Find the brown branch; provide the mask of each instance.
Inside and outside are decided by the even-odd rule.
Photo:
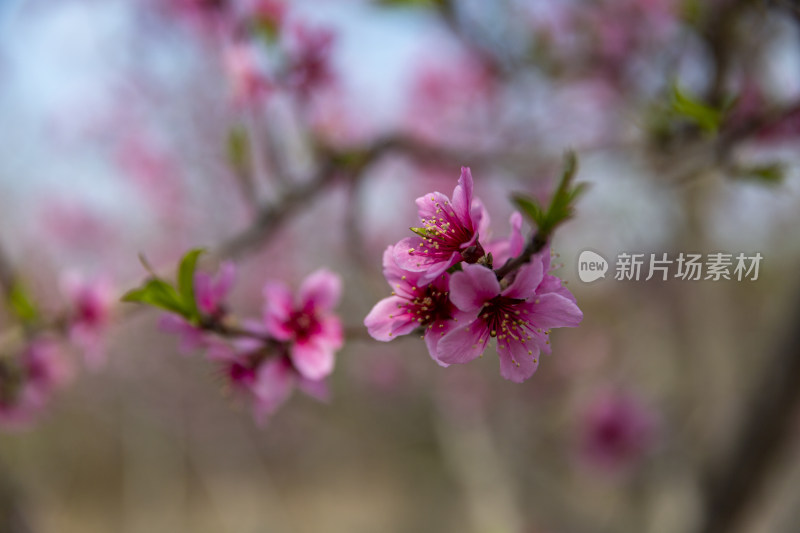
[[[241,338],[252,339],[263,343],[263,347],[269,349],[278,350],[278,353],[282,353],[281,349],[285,350],[289,348],[291,341],[280,341],[268,333],[261,331],[254,331],[242,328],[240,326],[228,324],[222,317],[206,317],[196,326],[206,332],[213,333],[222,337],[229,338]],[[344,337],[349,340],[357,340],[370,339],[366,329],[362,324],[355,326],[344,326],[343,331]]]
[[[336,167],[328,160],[314,178],[298,185],[286,192],[279,201],[268,204],[259,209],[253,223],[249,227],[225,241],[216,250],[219,255],[224,257],[240,255],[261,245],[279,228],[282,223],[300,207],[314,198],[335,181],[336,175]]]
[[[10,476],[8,470],[4,465],[0,465],[0,531],[11,533],[30,533],[34,530],[30,524],[27,515],[24,503],[24,494],[19,485]]]
[[[719,160],[723,158],[729,153],[736,143],[743,141],[759,133],[766,129],[779,125],[788,116],[800,114],[800,100],[784,107],[768,109],[758,116],[751,117],[735,127],[729,129],[720,133],[716,150]]]
[[[533,256],[541,251],[547,244],[547,237],[539,234],[535,233],[530,240],[520,255],[507,261],[503,266],[494,271],[498,280],[502,280],[507,275],[515,271],[524,264],[530,261]]]
[[[0,246],[0,288],[5,294],[7,298],[10,297],[11,293],[16,282],[16,276],[13,267],[9,258],[2,246]]]
[[[363,183],[363,173],[348,183],[346,211],[343,224],[343,228],[346,248],[354,266],[363,271],[370,266],[371,260],[365,251],[363,226],[362,222],[363,218],[361,196],[361,186]]]
[[[734,44],[736,39],[736,24],[749,5],[753,3],[752,0],[736,0],[723,5],[708,17],[708,23],[701,33],[704,37],[714,59],[713,78],[707,96],[707,101],[713,106],[718,107],[724,102],[725,84],[733,63]]]
[[[220,255],[226,257],[239,256],[264,244],[284,222],[306,203],[314,199],[337,181],[354,182],[372,164],[384,155],[391,152],[405,154],[419,161],[451,164],[460,166],[471,162],[479,163],[497,160],[504,154],[486,152],[477,156],[442,147],[430,147],[411,138],[399,136],[390,136],[377,141],[364,150],[343,153],[333,152],[323,149],[323,160],[317,173],[309,180],[291,187],[279,199],[264,206],[258,210],[254,222],[245,230],[223,242],[215,251]]]

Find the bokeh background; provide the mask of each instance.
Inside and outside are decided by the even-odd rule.
[[[159,313],[119,303],[107,335],[107,362],[92,370],[73,357],[70,381],[25,428],[4,428],[0,440],[0,531],[7,532],[505,532],[796,532],[800,521],[800,423],[796,407],[800,382],[796,266],[800,257],[800,30],[800,7],[792,1],[698,0],[415,0],[375,2],[352,0],[5,0],[0,3],[0,253],[44,313],[56,315],[64,305],[64,276],[109,280],[117,297],[147,276],[136,255],[168,274],[186,250],[199,245],[211,250],[202,267],[212,271],[221,259],[234,258],[239,271],[229,307],[240,317],[259,317],[263,282],[278,278],[296,286],[309,272],[324,266],[342,275],[345,291],[339,311],[349,334],[331,380],[332,398],[325,404],[296,393],[266,425],[256,424],[246,402],[229,392],[218,370],[199,353],[182,358],[176,337],[158,329]],[[416,225],[415,198],[434,189],[450,194],[462,165],[470,166],[498,237],[508,233],[513,191],[546,199],[552,190],[566,149],[576,150],[587,192],[552,242],[562,276],[584,312],[582,326],[553,333],[553,352],[521,386],[501,379],[493,350],[469,365],[440,368],[414,335],[385,344],[370,339],[361,323],[371,306],[390,291],[381,277],[381,252]],[[762,254],[757,281],[615,281],[612,262],[620,252]],[[577,279],[577,255],[589,248],[612,261],[607,278],[586,285]],[[11,353],[19,341],[15,313],[0,306],[0,352]]]

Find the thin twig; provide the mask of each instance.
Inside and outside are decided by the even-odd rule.
[[[6,297],[10,297],[16,282],[16,276],[11,262],[3,247],[0,245],[0,288],[6,295]]]
[[[259,210],[253,223],[247,228],[238,234],[225,241],[218,247],[217,252],[220,256],[227,257],[237,256],[260,245],[264,244],[283,222],[301,206],[314,198],[330,185],[332,184],[336,176],[336,168],[329,160],[313,179],[288,190],[279,201],[268,204]]]
[[[515,271],[524,264],[530,261],[533,256],[541,251],[547,244],[547,238],[536,232],[520,255],[508,260],[502,267],[498,268],[495,272],[497,279],[501,280],[510,273]]]

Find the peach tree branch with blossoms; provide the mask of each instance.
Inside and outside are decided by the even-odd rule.
[[[363,321],[370,335],[381,342],[420,330],[433,360],[443,366],[466,362],[483,354],[491,337],[496,339],[502,377],[520,383],[535,373],[541,352],[550,353],[549,335],[553,328],[578,326],[583,316],[572,295],[552,273],[548,244],[553,231],[573,214],[573,205],[584,186],[572,184],[576,169],[575,156],[569,153],[562,178],[547,208],[525,194],[512,197],[536,229],[524,243],[521,213],[511,215],[512,233],[507,239],[487,240],[480,237],[489,233],[489,217],[481,201],[473,195],[473,181],[470,168],[463,168],[452,198],[435,191],[417,199],[422,227],[411,229],[416,235],[387,248],[383,257],[384,274],[394,292],[376,305]],[[274,413],[295,387],[320,400],[328,396],[324,380],[333,372],[335,354],[344,344],[342,321],[333,313],[341,294],[341,279],[328,270],[318,270],[307,277],[294,296],[284,283],[270,280],[263,287],[264,306],[261,320],[235,317],[223,302],[234,282],[235,264],[224,261],[215,277],[196,269],[203,249],[188,251],[179,264],[174,285],[160,276],[143,260],[151,275],[140,287],[127,292],[121,300],[150,306],[169,312],[161,318],[161,329],[179,335],[182,352],[204,349],[210,362],[220,369],[230,387],[249,398],[258,421]],[[504,265],[495,270],[494,262]]]

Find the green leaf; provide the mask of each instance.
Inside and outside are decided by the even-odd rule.
[[[151,278],[141,287],[128,292],[120,299],[125,302],[133,302],[146,304],[179,314],[188,319],[192,319],[192,310],[186,306],[181,296],[175,288],[165,281],[157,278]]]
[[[536,227],[539,234],[547,238],[555,228],[573,215],[574,204],[578,197],[586,190],[587,184],[581,183],[573,186],[573,181],[577,171],[577,159],[574,152],[567,152],[565,156],[564,165],[561,178],[546,210],[539,202],[529,196],[517,193],[512,195],[511,200],[522,212],[526,214]]]
[[[678,7],[678,12],[681,19],[686,23],[691,26],[697,27],[702,20],[704,12],[704,7],[701,0],[683,0]]]
[[[256,37],[260,37],[268,45],[275,44],[278,40],[280,29],[274,20],[262,17],[254,18],[252,25],[252,30]]]
[[[677,84],[673,84],[672,89],[670,103],[670,110],[673,115],[689,120],[708,133],[716,133],[718,130],[724,115],[723,111],[710,106],[681,91]]]
[[[462,271],[462,263],[460,262],[458,263],[457,263],[453,266],[448,269],[447,268],[447,273],[450,274]]]
[[[568,196],[570,205],[574,205],[578,198],[584,194],[589,187],[589,183],[578,183],[568,194]]]
[[[578,163],[576,153],[570,150],[565,153],[564,158],[564,166],[561,179],[559,186],[559,191],[567,191],[571,185],[578,168]]]
[[[38,311],[31,297],[23,284],[17,280],[15,280],[8,294],[8,302],[12,311],[22,322],[29,323],[35,321],[38,316]]]
[[[782,183],[785,177],[786,169],[784,164],[777,162],[767,164],[743,167],[739,167],[734,170],[735,176],[741,179],[756,181],[765,185],[772,186]]]
[[[179,265],[177,283],[179,294],[186,308],[190,310],[191,314],[191,318],[199,318],[199,312],[196,301],[194,289],[194,276],[198,259],[205,250],[199,249],[193,249],[184,255]]]
[[[544,211],[536,200],[520,193],[514,193],[511,198],[512,202],[525,214],[526,214],[536,226],[540,226],[544,221]]]
[[[360,169],[369,159],[369,154],[364,150],[355,149],[355,150],[342,151],[331,154],[332,162],[337,166],[347,169]]]
[[[242,126],[236,126],[229,132],[227,145],[228,153],[228,157],[231,165],[236,172],[243,173],[248,173],[250,166],[250,151],[251,151],[249,138],[246,129]]]

